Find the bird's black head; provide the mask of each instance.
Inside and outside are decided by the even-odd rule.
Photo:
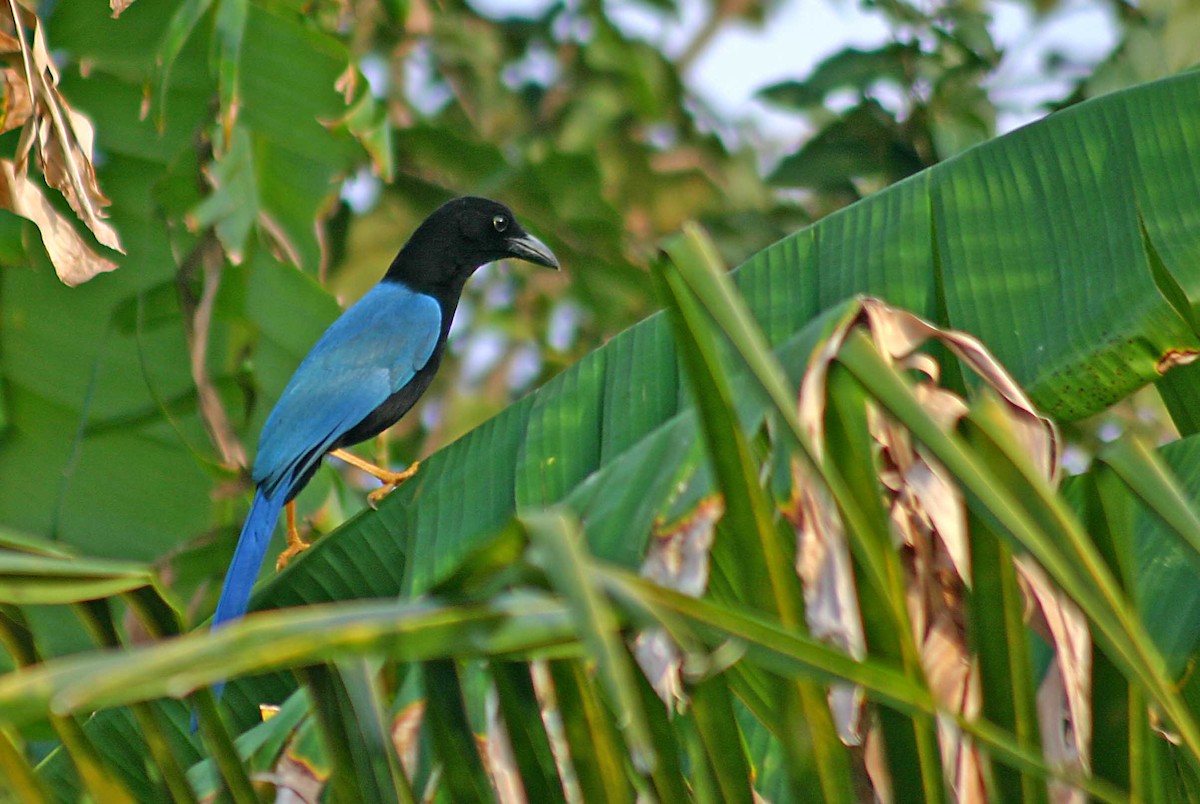
[[[413,289],[440,297],[451,294],[456,298],[467,278],[481,265],[503,258],[517,258],[555,269],[559,267],[557,259],[546,245],[522,228],[509,208],[500,203],[477,197],[461,197],[445,203],[431,214],[416,230],[394,260],[384,279],[403,282]]]

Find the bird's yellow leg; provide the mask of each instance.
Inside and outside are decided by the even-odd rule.
[[[287,531],[287,547],[278,557],[276,561],[276,572],[282,570],[292,558],[308,548],[310,544],[301,537],[296,523],[295,501],[287,502],[285,507]]]
[[[414,462],[407,468],[399,472],[395,472],[375,465],[341,448],[332,450],[329,454],[379,479],[384,485],[368,494],[368,501],[372,508],[377,507],[380,500],[401,484],[415,475],[419,468],[419,461]]]

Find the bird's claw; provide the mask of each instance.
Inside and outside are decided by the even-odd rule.
[[[401,484],[415,475],[419,468],[420,462],[416,461],[403,471],[397,472],[388,472],[383,475],[375,474],[383,483],[381,487],[370,492],[367,496],[368,503],[372,509],[377,509],[380,502]]]
[[[310,547],[310,543],[301,537],[296,522],[294,502],[289,502],[286,509],[287,515],[287,547],[279,555],[276,560],[276,571],[278,572],[285,568],[291,559]]]
[[[289,537],[288,545],[285,550],[280,553],[276,560],[276,572],[282,571],[286,567],[290,560],[311,546],[311,543],[305,541],[297,535],[294,541]]]

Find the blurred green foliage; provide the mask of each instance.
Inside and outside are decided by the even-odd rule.
[[[736,264],[804,225],[993,137],[1004,108],[986,86],[1007,58],[993,40],[995,2],[933,4],[881,0],[864,6],[888,22],[889,41],[838,51],[808,74],[761,88],[761,101],[805,124],[805,138],[783,143],[762,117],[721,118],[686,76],[724,29],[771,24],[777,3],[707,2],[691,39],[672,54],[620,26],[617,3],[549,2],[523,17],[463,3],[392,0],[136,0],[115,19],[100,0],[62,0],[40,6],[65,98],[95,123],[98,178],[128,254],[108,254],[120,267],[75,289],[60,284],[32,224],[0,211],[0,534],[16,543],[36,535],[98,560],[84,568],[118,588],[149,570],[99,559],[148,562],[163,581],[153,594],[184,605],[194,623],[207,616],[249,497],[245,469],[264,419],[298,361],[337,312],[376,281],[411,228],[442,200],[467,192],[499,198],[554,249],[566,267],[561,276],[493,266],[469,283],[448,360],[426,400],[379,445],[363,446],[400,465],[449,443],[570,365],[580,376],[601,370],[601,360],[580,361],[657,306],[647,269],[663,238],[691,219],[704,223],[726,263]],[[1177,71],[1200,60],[1200,23],[1190,2],[1097,0],[1117,29],[1118,46],[1094,69],[1047,53],[1043,80],[1059,89],[1052,108]],[[675,478],[649,475],[664,455],[694,470],[700,459],[679,427],[666,427],[613,470],[582,483],[601,455],[571,453],[552,487],[501,438],[487,455],[513,450],[513,462],[487,467],[509,482],[471,484],[525,503],[555,502],[565,494],[602,524],[601,542],[628,565],[639,548],[604,495],[634,476],[633,492],[658,501]],[[676,411],[680,389],[670,381],[626,420],[609,421],[591,407],[572,419],[570,385],[535,433],[549,444],[584,414],[603,424],[605,441],[631,453],[646,424]],[[39,600],[5,623],[37,657],[51,657],[95,644],[72,611]],[[301,514],[321,532],[363,508],[360,477],[326,468],[300,498]],[[857,254],[849,215],[833,244],[866,273],[883,265],[881,255]],[[430,587],[438,578],[407,575],[402,557],[378,571],[381,587]],[[1036,30],[1071,12],[1070,3],[1016,3]],[[901,246],[929,234],[878,223],[881,206],[863,220]],[[487,500],[501,516],[454,532],[474,537],[504,524],[514,500]],[[667,24],[682,14],[672,0],[645,0],[638,11]],[[772,337],[794,333],[800,306],[766,322]],[[343,695],[368,695],[344,666]],[[1014,335],[1013,366],[1036,366]],[[16,152],[19,134],[0,134],[0,157]],[[348,573],[344,594],[364,593],[364,580]],[[764,310],[791,302],[758,289]],[[128,640],[144,635],[131,616],[120,624]],[[292,603],[296,592],[275,588],[271,603]],[[493,429],[532,413],[529,400]],[[454,566],[459,556],[436,555],[426,566]],[[680,495],[691,502],[706,486],[700,481]],[[464,508],[448,497],[447,516]],[[1068,388],[1056,402],[1071,410]],[[668,355],[665,337],[650,346]]]
[[[72,291],[56,281],[32,226],[0,213],[4,263],[0,300],[0,523],[102,556],[166,561],[184,598],[223,567],[243,512],[244,462],[252,458],[258,430],[296,363],[338,310],[375,282],[408,232],[436,203],[460,193],[500,197],[555,249],[567,270],[560,276],[488,268],[469,285],[447,365],[421,408],[394,429],[388,453],[399,464],[461,435],[654,308],[644,266],[660,238],[691,218],[707,225],[727,261],[736,263],[800,225],[993,135],[997,109],[979,82],[1002,60],[989,32],[990,5],[879,3],[894,38],[875,49],[843,49],[805,76],[762,89],[763,100],[805,120],[813,133],[775,166],[761,166],[751,145],[772,137],[754,118],[718,121],[684,74],[725,26],[771,24],[757,4],[716,4],[676,58],[618,26],[607,3],[545,3],[532,17],[490,14],[464,3],[265,0],[220,3],[137,0],[114,20],[101,2],[49,3],[45,24],[68,101],[95,121],[99,179],[128,252],[116,270]],[[1098,75],[1078,78],[1069,97],[1174,68],[1184,56],[1171,7],[1156,5],[1137,12],[1117,4],[1123,42]],[[323,471],[301,499],[302,513],[324,531],[361,506],[360,495],[333,471]],[[1159,35],[1170,38],[1170,59],[1148,59],[1142,42]],[[643,12],[669,23],[680,11],[672,3],[652,3]],[[854,101],[832,112],[830,102],[849,91]],[[1051,3],[1033,9],[1051,19],[1059,7]]]

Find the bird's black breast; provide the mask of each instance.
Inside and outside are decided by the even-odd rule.
[[[410,410],[428,388],[440,364],[445,343],[443,338],[438,343],[428,362],[414,374],[411,380],[379,406],[360,422],[338,438],[331,449],[356,444],[374,437],[393,425]]]

